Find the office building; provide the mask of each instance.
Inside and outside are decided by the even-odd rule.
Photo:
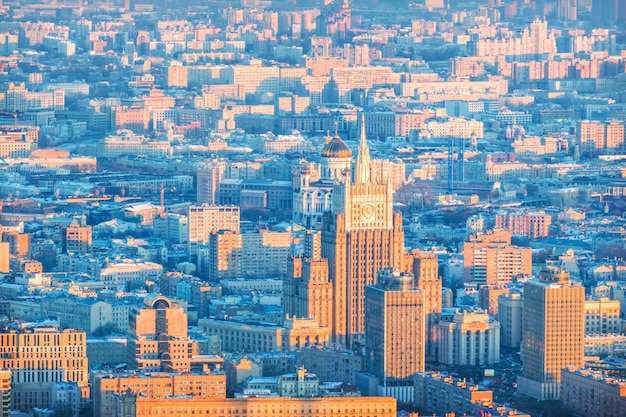
[[[617,334],[621,333],[620,308],[621,304],[619,300],[614,300],[604,297],[596,299],[587,299],[584,304],[585,328],[585,335],[600,335]]]
[[[507,285],[497,285],[481,285],[478,289],[478,307],[484,310],[486,310],[489,315],[493,317],[498,317],[498,299],[500,295],[507,294],[509,293],[509,289]]]
[[[390,397],[333,397],[294,398],[286,397],[248,397],[220,399],[200,399],[182,396],[164,399],[156,399],[135,394],[126,394],[116,396],[115,410],[111,417],[149,417],[159,415],[177,414],[184,410],[187,414],[232,415],[277,416],[322,417],[326,416],[341,417],[350,417],[356,415],[363,417],[396,417],[396,400]]]
[[[455,379],[451,376],[444,376],[439,373],[433,372],[424,372],[415,375],[414,379],[415,397],[414,404],[427,413],[432,413],[438,415],[445,415],[452,412],[461,415],[478,415],[478,410],[481,405],[490,405],[493,400],[493,395],[492,391],[479,388],[477,385],[469,384],[466,381]]]
[[[308,346],[325,345],[330,342],[330,330],[326,327],[322,327],[315,319],[303,319],[292,317],[287,317],[282,325],[259,322],[251,322],[228,320],[213,318],[198,319],[198,326],[201,332],[207,336],[216,336],[220,338],[223,350],[229,352],[275,352],[299,350]]]
[[[468,242],[463,245],[464,277],[465,282],[473,282],[480,285],[485,284],[506,284],[518,276],[530,275],[532,271],[532,249],[519,247],[511,245],[511,233],[503,230],[496,230],[485,233],[480,233],[470,237]]]
[[[616,377],[604,375],[601,371],[593,371],[585,368],[579,369],[569,367],[561,370],[562,392],[562,405],[572,411],[576,415],[587,416],[619,417],[624,415],[626,408],[626,382],[622,379]]]
[[[497,213],[495,217],[495,229],[508,231],[512,234],[523,235],[533,239],[545,237],[549,235],[550,226],[552,222],[552,216],[542,211],[530,211],[527,209],[523,211],[513,212],[507,212]]]
[[[217,195],[220,183],[224,176],[226,169],[226,163],[222,161],[213,161],[200,168],[197,171],[197,188],[196,201],[198,205],[206,204],[211,205],[218,204]]]
[[[296,317],[316,319],[321,326],[331,328],[333,316],[333,287],[328,278],[328,260],[318,256],[314,258],[290,257],[288,263],[288,273],[284,281],[283,292],[283,307],[285,312]]]
[[[218,400],[226,398],[226,376],[222,373],[214,373],[198,374],[190,373],[176,374],[155,372],[151,373],[121,373],[99,372],[95,371],[92,376],[91,381],[93,389],[93,399],[94,417],[108,417],[114,415],[115,405],[115,396],[123,394],[127,392],[140,393],[156,400],[179,396],[191,396],[195,399],[214,399]]]
[[[413,399],[413,377],[416,373],[425,371],[425,347],[426,325],[424,305],[424,292],[414,287],[414,274],[403,273],[393,268],[387,268],[378,272],[377,285],[365,287],[365,345],[366,371],[371,373],[379,379],[378,394],[392,396],[402,403],[410,403]]]
[[[498,297],[498,308],[497,317],[501,327],[500,329],[501,345],[504,347],[516,349],[520,348],[522,333],[522,318],[523,294],[516,292],[509,292]]]
[[[465,366],[485,366],[494,364],[500,361],[500,323],[490,316],[483,310],[447,309],[442,312],[440,320],[436,327],[438,334],[438,362],[452,366],[456,365]]]
[[[197,257],[199,244],[205,244],[209,242],[210,234],[225,230],[235,232],[239,232],[240,228],[240,207],[234,206],[222,206],[204,204],[190,206],[188,212],[188,219],[189,231],[188,235],[189,243],[189,252],[192,258]]]
[[[0,417],[10,417],[11,413],[11,370],[7,369],[2,369],[0,372]]]
[[[74,222],[65,229],[64,244],[64,252],[69,253],[87,254],[90,251],[92,242],[92,230],[91,226],[82,226],[75,222]]]
[[[569,365],[580,369],[584,363],[584,344],[585,316],[584,312],[585,290],[583,286],[570,280],[568,273],[555,267],[546,267],[537,278],[524,283],[524,295],[522,319],[522,339],[521,356],[523,364],[522,375],[518,376],[518,392],[540,400],[560,400],[561,384],[561,370]]]
[[[239,223],[240,219],[240,208],[235,206],[220,206],[204,204],[191,206],[188,211],[189,235],[190,242],[208,243],[210,234],[223,230],[238,232],[240,229]]]
[[[188,372],[191,367],[191,360],[194,355],[198,355],[198,344],[188,337],[187,332],[188,321],[187,316],[182,307],[164,297],[151,294],[145,298],[143,308],[134,308],[130,311],[127,340],[127,363],[129,369],[153,372]]]
[[[198,250],[197,265],[198,271],[212,281],[220,281],[224,279],[235,278],[240,278],[242,275],[242,257],[243,245],[242,236],[239,232],[226,230],[210,233],[208,245]]]
[[[246,233],[242,233],[242,255],[241,259],[242,263],[241,272],[243,277],[260,278],[284,276],[287,272],[287,263],[292,242],[292,238],[291,233],[285,232],[271,231],[266,229],[262,229],[256,232]]]
[[[403,267],[404,252],[404,236],[401,213],[394,213],[391,182],[381,183],[370,177],[370,156],[367,144],[364,119],[362,116],[360,138],[354,178],[346,170],[343,174],[343,179],[333,184],[333,213],[326,216],[323,223],[322,236],[322,256],[329,261],[329,277],[333,284],[333,340],[350,347],[353,341],[363,340],[364,328],[364,311],[365,287],[374,284],[378,271],[391,266]],[[339,140],[329,153],[338,157],[343,156],[349,148]]]
[[[8,242],[0,242],[0,273],[9,273],[9,264],[10,250],[10,246]]]
[[[572,21],[577,21],[577,4],[578,0],[558,0],[557,5],[557,15],[559,20],[563,22]]]
[[[58,382],[72,382],[77,384],[83,404],[89,399],[88,373],[86,350],[86,332],[71,329],[61,330],[50,324],[36,324],[26,323],[22,325],[16,325],[9,327],[5,327],[0,330],[0,369],[11,369],[11,409],[16,410],[31,410],[36,407],[50,408],[54,406],[53,385]]]
[[[439,320],[442,308],[442,280],[439,274],[439,267],[437,255],[433,253],[414,250],[409,254],[406,264],[412,263],[412,273],[414,276],[414,286],[422,291],[424,295],[426,343],[426,357],[431,358],[436,357],[437,341],[436,325]]]
[[[321,382],[340,382],[355,385],[355,375],[364,370],[364,357],[358,352],[344,349],[340,347],[332,347],[313,346],[302,349],[299,353],[298,363],[304,366],[312,372],[317,375]]]

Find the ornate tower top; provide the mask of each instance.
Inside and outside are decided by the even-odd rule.
[[[365,124],[365,116],[363,112],[361,115],[361,124],[360,137],[357,158],[356,164],[355,181],[357,183],[370,183],[370,166],[371,162],[368,145],[367,144]]]

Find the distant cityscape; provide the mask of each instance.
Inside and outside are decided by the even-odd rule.
[[[150,416],[277,417],[506,417],[626,417],[626,0],[0,0],[0,417],[146,417]]]

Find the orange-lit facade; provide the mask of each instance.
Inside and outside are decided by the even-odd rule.
[[[396,417],[396,400],[391,397],[357,397],[285,398],[280,397],[270,398],[243,398],[216,400],[207,400],[191,398],[181,398],[155,399],[131,394],[121,396],[117,399],[116,410],[110,417],[140,417],[172,415],[202,415],[215,416],[224,415],[255,416],[259,417],[272,416],[295,417],[350,417],[354,416],[369,417]]]
[[[522,318],[522,336],[521,357],[524,365],[522,375],[518,377],[518,392],[540,400],[555,400],[560,398],[561,384],[561,369],[570,366],[580,369],[584,363],[584,347],[585,317],[584,309],[585,291],[583,286],[569,280],[569,274],[554,267],[548,267],[540,273],[540,278],[529,281],[524,285],[524,296]]]

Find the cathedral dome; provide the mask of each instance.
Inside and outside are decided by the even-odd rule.
[[[322,157],[333,158],[352,158],[352,151],[339,136],[335,136],[335,137],[325,144],[321,152]]]

